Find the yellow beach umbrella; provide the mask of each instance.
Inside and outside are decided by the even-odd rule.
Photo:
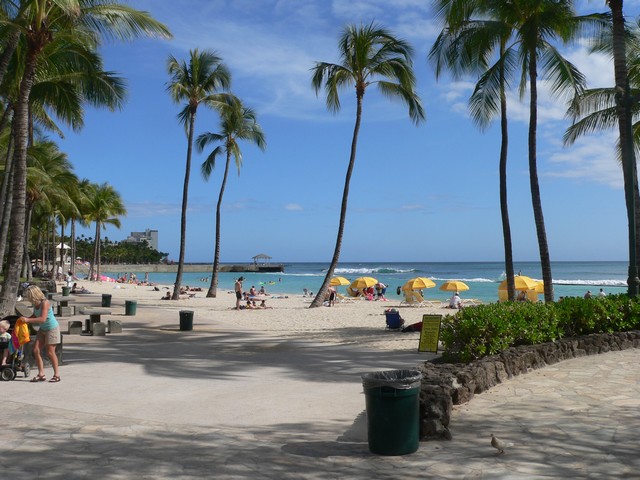
[[[530,278],[530,277],[519,275],[514,277],[515,290],[534,290],[538,283],[537,281]],[[507,285],[507,281],[506,279],[499,285],[498,290],[506,290],[508,289]]]
[[[351,283],[350,288],[353,289],[358,289],[358,290],[371,287],[377,284],[378,280],[372,277],[359,277]]]
[[[352,284],[349,280],[344,277],[338,276],[336,277],[331,278],[330,282],[330,286],[344,286]]]
[[[422,277],[417,277],[407,281],[403,286],[401,290],[419,290],[428,288],[432,288],[436,286],[434,282],[428,278]]]
[[[456,292],[469,290],[469,286],[461,281],[457,281],[451,280],[443,283],[439,288],[439,290]]]
[[[544,283],[543,281],[539,281],[536,285],[535,289],[534,289],[536,293],[540,294],[544,294]]]

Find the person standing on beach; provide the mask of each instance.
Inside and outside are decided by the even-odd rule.
[[[32,303],[33,307],[33,315],[27,319],[23,317],[25,322],[31,324],[40,324],[40,328],[37,334],[33,349],[33,353],[38,367],[38,375],[30,380],[32,383],[46,381],[41,350],[44,345],[54,371],[54,375],[49,382],[52,383],[60,382],[58,361],[55,350],[61,339],[60,327],[54,315],[51,304],[46,298],[42,291],[36,285],[31,285],[24,291],[24,299]]]
[[[242,283],[244,279],[241,275],[236,281],[234,287],[236,298],[236,310],[240,310],[240,302],[242,298],[243,294],[243,288]]]

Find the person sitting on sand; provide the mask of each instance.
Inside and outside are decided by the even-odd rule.
[[[259,295],[266,295],[266,292],[264,286],[265,285],[261,286],[259,291]]]
[[[74,283],[70,291],[70,293],[75,294],[85,294],[92,293],[84,287],[77,287],[77,282],[75,283]]]
[[[257,308],[266,309],[271,309],[272,307],[266,305],[265,300],[262,300],[260,304]]]
[[[247,300],[247,302],[245,306],[245,309],[254,309],[256,308],[255,303],[252,304],[251,300]]]
[[[161,300],[171,300],[171,294],[168,290],[165,295],[166,296],[161,297]]]
[[[255,286],[252,285],[249,291],[249,295],[252,296],[256,296],[257,292],[256,291]]]
[[[453,296],[451,298],[449,302],[449,308],[457,309],[461,309],[462,307],[462,302],[461,297],[460,297],[458,292],[455,292]]]

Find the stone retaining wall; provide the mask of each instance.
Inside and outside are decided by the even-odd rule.
[[[451,439],[450,425],[452,406],[468,402],[473,396],[509,379],[513,376],[527,373],[532,370],[573,358],[640,347],[640,330],[610,334],[595,334],[578,337],[571,337],[543,344],[512,347],[495,356],[488,356],[468,364],[450,364],[426,362],[417,368],[423,375],[420,396],[420,440]]]

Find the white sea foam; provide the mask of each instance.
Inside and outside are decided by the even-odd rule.
[[[407,273],[414,272],[414,269],[399,269],[391,267],[374,267],[372,268],[336,268],[334,272],[337,275],[346,275],[355,274],[359,275],[376,274],[386,274],[403,273]]]
[[[608,286],[623,287],[627,286],[627,281],[625,280],[604,279],[598,280],[564,280],[561,279],[557,280],[553,280],[553,284],[562,285],[576,285],[599,286]]]

